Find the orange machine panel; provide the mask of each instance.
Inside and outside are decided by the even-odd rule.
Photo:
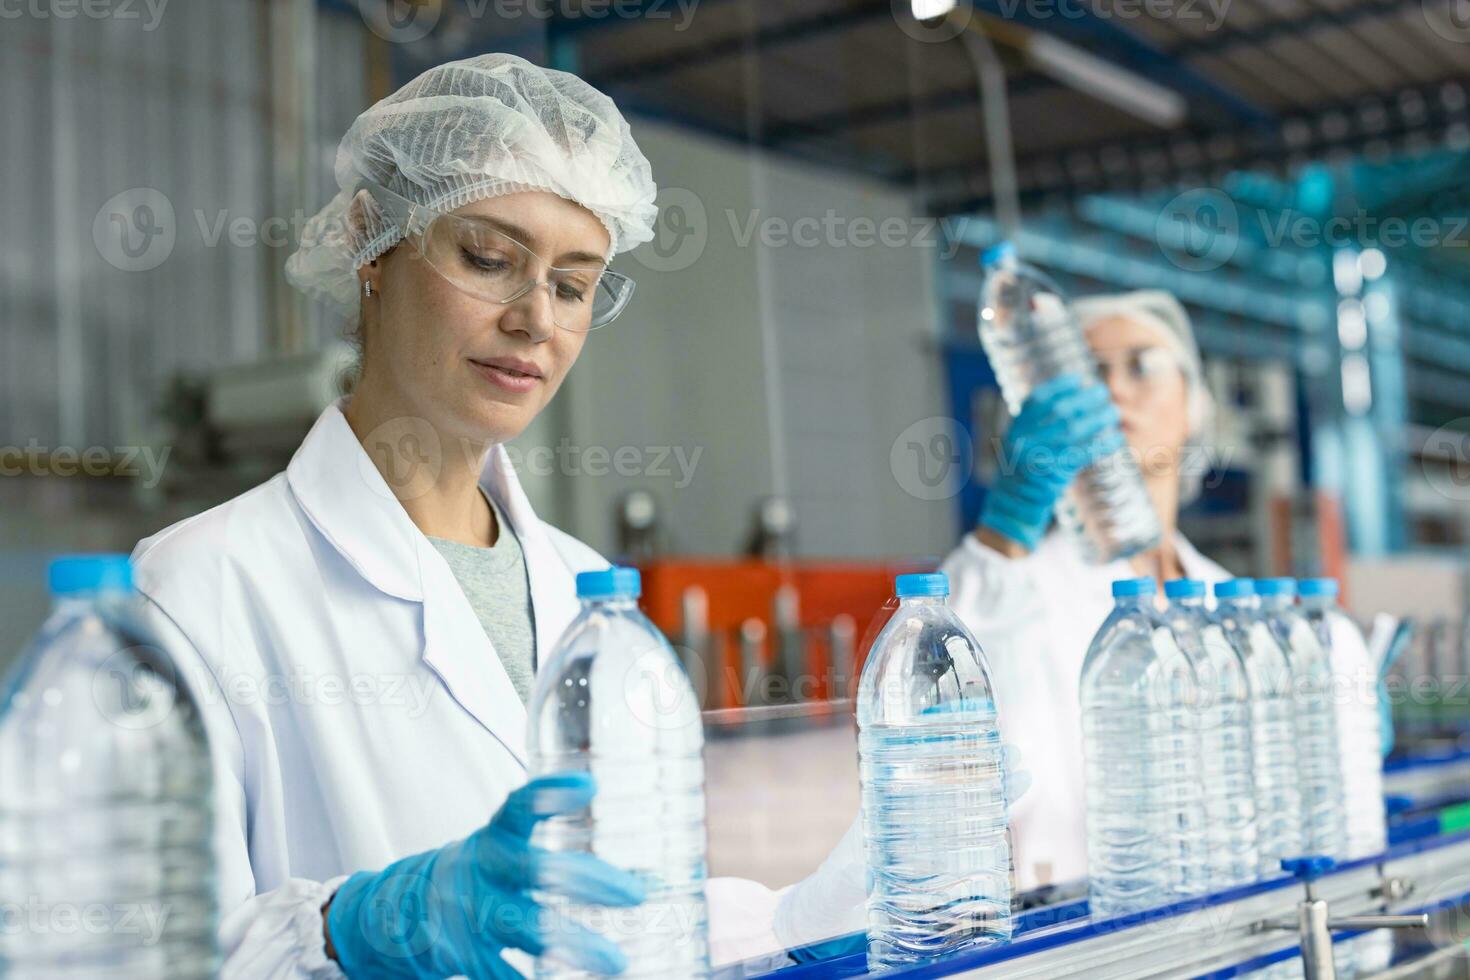
[[[696,587],[704,591],[710,645],[704,667],[712,675],[697,679],[707,685],[706,707],[734,707],[760,702],[748,666],[742,663],[740,636],[742,627],[752,620],[763,625],[757,657],[763,672],[773,667],[777,621],[775,609],[779,589],[790,585],[796,592],[798,627],[802,636],[802,663],[795,666],[799,678],[784,678],[792,684],[781,696],[822,701],[846,695],[855,678],[835,675],[832,660],[828,631],[838,616],[850,616],[858,645],[852,671],[860,671],[865,651],[861,641],[871,638],[873,621],[892,594],[894,575],[920,569],[910,564],[811,561],[773,562],[751,559],[670,559],[644,564],[642,608],[677,646],[684,636],[683,603],[686,590]]]

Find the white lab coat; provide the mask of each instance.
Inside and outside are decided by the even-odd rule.
[[[1079,680],[1089,642],[1112,608],[1111,581],[1137,575],[1125,559],[1102,565],[1088,564],[1070,534],[1053,530],[1031,554],[1011,560],[968,535],[942,564],[951,584],[950,605],[978,638],[991,668],[1002,739],[1019,749],[1024,767],[1032,774],[1032,786],[1011,810],[1011,828],[1018,887],[1023,890],[1086,876],[1085,815]],[[1214,583],[1231,577],[1224,569],[1198,552],[1182,535],[1176,534],[1175,545],[1185,576]]]
[[[1018,887],[1022,890],[1086,876],[1086,859],[1079,689],[1081,666],[1091,639],[1112,608],[1111,581],[1137,575],[1123,559],[1103,566],[1089,564],[1068,534],[1053,531],[1029,556],[1008,559],[968,534],[940,566],[951,582],[950,606],[978,638],[990,665],[1002,741],[1019,751],[1021,765],[1031,777],[1030,787],[1009,809]],[[859,816],[814,875],[781,892],[774,932],[785,948],[812,943],[864,929],[866,873]],[[1185,576],[1213,583],[1232,576],[1198,552],[1181,534],[1174,541]]]
[[[255,489],[140,542],[134,553],[137,584],[160,631],[172,643],[202,707],[215,759],[222,946],[226,978],[342,977],[324,951],[320,908],[344,876],[455,841],[483,825],[526,778],[525,710],[482,627],[444,559],[412,522],[334,404],[322,414],[284,472]],[[521,541],[527,567],[538,651],[549,652],[577,611],[574,573],[608,565],[593,549],[536,518],[503,448],[493,449],[480,478]],[[717,878],[708,884],[713,955],[724,960],[774,946],[770,930],[776,895],[756,882]]]

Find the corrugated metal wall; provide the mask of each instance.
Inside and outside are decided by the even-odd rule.
[[[77,447],[130,445],[154,429],[159,397],[173,373],[261,357],[270,332],[272,266],[284,262],[299,231],[295,208],[308,214],[326,198],[324,185],[299,194],[273,185],[267,0],[191,0],[166,4],[156,18],[142,2],[107,17],[37,15],[32,6],[0,27],[0,230],[0,444]],[[317,31],[317,121],[321,179],[330,175],[330,147],[366,100],[363,24],[356,17],[322,14]],[[314,316],[304,346],[313,347],[337,327]]]

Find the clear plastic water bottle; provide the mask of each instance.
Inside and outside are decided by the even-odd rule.
[[[54,609],[6,681],[0,706],[0,892],[6,904],[0,932],[0,975],[31,978],[205,978],[218,970],[211,761],[201,716],[170,655],[141,620],[125,555],[67,557],[52,562],[49,574]]]
[[[1251,741],[1251,702],[1244,661],[1205,608],[1206,583],[1198,580],[1178,579],[1165,583],[1165,592],[1170,601],[1165,618],[1173,636],[1193,667],[1199,691],[1198,719],[1208,848],[1208,887],[1213,892],[1254,882],[1259,866]]]
[[[897,608],[874,641],[861,675],[857,705],[863,828],[870,882],[867,904],[869,970],[887,968],[1006,940],[1011,932],[1010,856],[1001,743],[988,667],[978,642],[946,604],[948,580],[944,574],[915,574],[896,577]]]
[[[624,977],[681,980],[709,975],[705,881],[707,874],[702,718],[694,689],[666,639],[636,606],[642,583],[637,569],[617,567],[578,574],[575,585],[583,607],[538,673],[528,710],[528,748],[533,776],[576,770],[591,773],[598,791],[586,811],[541,821],[533,833],[533,843],[548,850],[585,852],[642,877],[647,890],[646,902],[633,909],[573,905],[558,896],[542,895],[538,899],[562,915],[618,943],[629,961]],[[560,978],[590,976],[550,956],[538,958],[535,976]]]
[[[1377,668],[1360,629],[1337,604],[1338,582],[1332,578],[1303,579],[1298,586],[1301,613],[1312,626],[1331,661],[1335,682],[1334,695],[1343,791],[1346,808],[1347,858],[1354,859],[1383,853],[1387,845],[1386,820],[1383,798],[1381,742],[1378,699]],[[1375,931],[1348,941],[1359,972],[1370,975],[1389,967],[1393,954],[1393,935],[1387,930]]]
[[[1083,664],[1080,684],[1087,807],[1086,813],[1090,907],[1094,918],[1154,908],[1203,892],[1207,886],[1207,858],[1196,712],[1199,696],[1192,667],[1153,605],[1156,588],[1152,577],[1114,581],[1115,606],[1092,641]]]
[[[1346,858],[1347,830],[1331,662],[1313,629],[1295,605],[1296,581],[1290,578],[1257,579],[1255,586],[1261,602],[1261,613],[1287,656],[1292,672],[1299,785],[1302,793],[1304,853],[1323,854],[1338,860]]]
[[[1045,381],[1064,373],[1078,374],[1089,383],[1101,383],[1093,356],[1061,290],[1044,273],[1018,261],[1013,245],[1006,241],[987,250],[981,258],[986,274],[981,294],[978,327],[980,338],[1010,412],[1016,415],[1031,392]],[[1057,515],[1062,526],[1077,535],[1088,557],[1098,564],[1156,547],[1162,533],[1132,452],[1126,447],[1081,471],[1058,506]]]
[[[1235,579],[1214,584],[1217,606],[1213,617],[1244,662],[1251,699],[1252,738],[1259,872],[1263,878],[1281,875],[1280,860],[1306,853],[1303,838],[1302,800],[1298,782],[1292,675],[1288,659],[1266,622],[1260,618],[1254,583],[1248,579]]]

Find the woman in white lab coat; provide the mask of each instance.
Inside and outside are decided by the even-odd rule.
[[[1013,807],[1011,827],[1017,878],[1021,889],[1078,879],[1087,874],[1078,681],[1089,641],[1111,608],[1110,585],[1114,579],[1143,575],[1220,581],[1230,575],[1192,546],[1176,528],[1181,499],[1197,493],[1207,460],[1201,440],[1212,410],[1187,313],[1173,296],[1156,290],[1081,299],[1073,305],[1106,381],[1123,437],[1138,459],[1163,532],[1161,546],[1153,552],[1103,565],[1088,564],[1071,535],[1048,527],[1051,511],[1072,470],[1039,481],[1018,467],[996,479],[979,525],[947,558],[943,567],[952,582],[951,605],[980,639],[991,666],[1003,736],[1020,750],[1032,772],[1032,789]],[[1051,458],[1085,460],[1090,444],[1106,451],[1113,424],[1068,426],[1067,418],[1103,419],[1102,411],[1081,409],[1085,396],[1063,385],[1060,394],[1037,391],[1012,425],[1040,433],[1062,433]]]
[[[525,844],[526,826],[558,803],[553,789],[506,799],[526,781],[525,706],[518,688],[577,612],[573,576],[608,564],[589,547],[539,520],[501,444],[523,431],[554,395],[594,328],[618,315],[632,284],[605,270],[607,259],[652,237],[655,189],[648,165],[614,103],[576,77],[500,54],[434,68],[360,116],[342,142],[335,171],[342,192],[313,220],[287,270],[294,283],[334,304],[359,325],[362,360],[354,393],[323,412],[283,474],[229,502],[154,535],[135,549],[136,579],[158,626],[170,638],[197,690],[215,754],[225,977],[341,977],[347,951],[369,975],[506,975],[501,949],[513,960],[548,940],[495,918],[503,909],[526,913],[532,888],[557,886]],[[715,958],[748,951],[769,929],[774,897],[758,883],[716,880],[708,888]],[[491,637],[447,556],[446,546],[493,551],[513,544],[506,630]],[[376,872],[419,851],[432,857],[386,883]],[[409,901],[421,904],[422,921],[377,921]],[[350,887],[360,913],[335,919],[330,906]],[[382,930],[424,934],[429,952]],[[459,902],[484,919],[452,920]],[[459,895],[459,883],[472,880],[481,890]]]

